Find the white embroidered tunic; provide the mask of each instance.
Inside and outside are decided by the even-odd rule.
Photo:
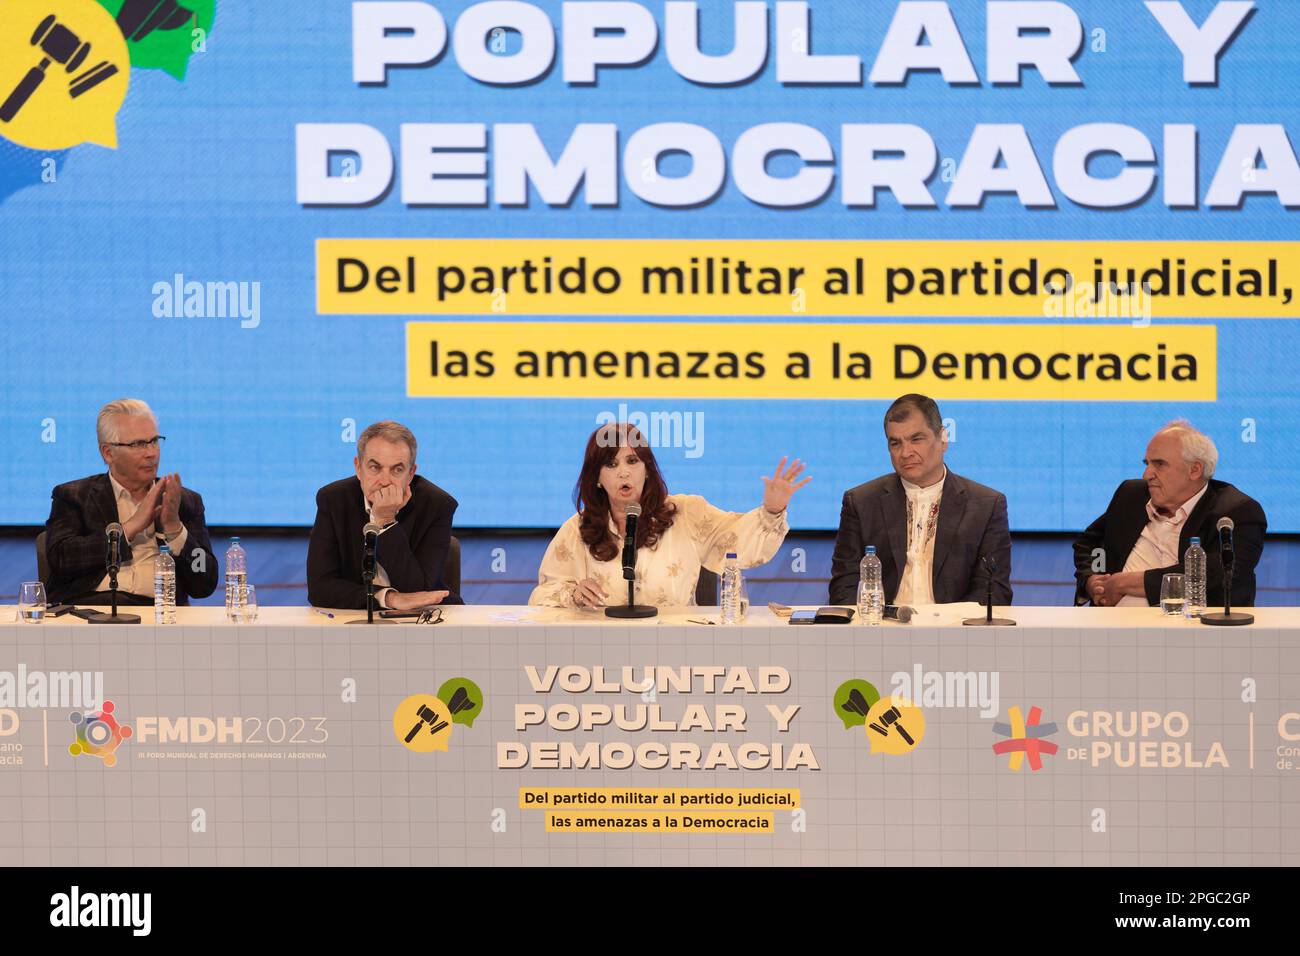
[[[667,500],[677,506],[672,526],[663,533],[654,548],[639,547],[636,562],[636,601],[658,607],[694,605],[697,580],[701,566],[720,574],[727,551],[736,551],[741,568],[755,567],[769,561],[779,549],[788,530],[785,511],[773,515],[761,506],[745,513],[731,513],[715,507],[698,495],[669,495]],[[564,523],[548,546],[539,568],[539,583],[529,598],[529,605],[575,607],[576,583],[587,578],[595,579],[606,592],[606,605],[626,604],[627,589],[622,570],[622,541],[611,518],[611,531],[620,548],[610,561],[598,562],[580,536],[580,516],[575,514]]]

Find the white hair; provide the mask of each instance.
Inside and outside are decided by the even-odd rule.
[[[117,420],[119,416],[148,418],[156,422],[156,417],[147,403],[140,399],[126,398],[112,401],[103,406],[98,415],[96,424],[97,438],[100,444],[119,442],[120,430]]]
[[[1208,480],[1213,477],[1218,459],[1218,450],[1210,437],[1197,429],[1187,419],[1175,419],[1162,428],[1157,434],[1172,434],[1179,438],[1181,446],[1183,460],[1190,465],[1199,461],[1203,467],[1203,477]]]

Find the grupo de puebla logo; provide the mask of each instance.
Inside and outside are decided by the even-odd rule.
[[[1052,722],[1042,722],[1042,708],[1031,706],[1027,720],[1019,707],[1013,705],[1008,712],[1008,722],[995,722],[993,729],[995,735],[1007,738],[993,744],[994,754],[1009,756],[1008,769],[1020,772],[1027,757],[1031,771],[1038,771],[1043,767],[1042,754],[1055,755],[1059,749],[1057,744],[1045,738],[1057,732],[1057,725]]]
[[[132,67],[161,69],[182,81],[191,54],[203,50],[215,15],[215,0],[43,0],[8,0],[0,5],[0,136],[34,150],[60,150],[88,142],[117,148],[116,116],[127,94]]]
[[[110,700],[106,700],[98,712],[74,712],[70,714],[70,721],[75,726],[76,739],[68,748],[73,757],[82,755],[99,758],[106,767],[113,767],[117,761],[116,752],[123,741],[132,736],[132,728],[128,725],[120,725],[114,714],[115,704]]]
[[[925,733],[925,719],[920,709],[908,699],[897,695],[882,697],[872,684],[862,679],[854,679],[842,683],[833,696],[834,711],[847,729],[864,726],[871,753],[898,755],[909,753],[919,745]]]
[[[1229,762],[1221,740],[1199,745],[1192,737],[1192,722],[1186,713],[1179,711],[1078,711],[1070,712],[1066,720],[1066,731],[1080,743],[1066,749],[1067,759],[1087,762],[1093,767],[1106,766],[1140,769],[1187,769],[1229,768]]]
[[[1065,719],[1065,731],[1072,741],[1063,747],[1045,738],[1060,732],[1057,723],[1043,721],[1041,708],[1030,707],[1028,717],[1023,716],[1019,707],[1008,708],[1008,721],[994,723],[993,732],[1004,739],[992,744],[995,755],[1008,757],[1008,768],[1015,771],[1021,770],[1027,759],[1031,772],[1043,769],[1043,755],[1084,762],[1093,767],[1107,766],[1126,769],[1227,768],[1229,763],[1221,741],[1211,741],[1208,745],[1198,746],[1191,736],[1192,724],[1187,714],[1180,711],[1071,711]]]

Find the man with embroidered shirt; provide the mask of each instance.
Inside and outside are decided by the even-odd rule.
[[[1212,606],[1224,604],[1224,573],[1218,549],[1217,521],[1226,515],[1234,521],[1233,606],[1253,606],[1256,588],[1255,569],[1261,556],[1267,523],[1263,507],[1230,484],[1213,479],[1219,456],[1214,441],[1181,418],[1160,429],[1147,446],[1143,478],[1122,482],[1105,511],[1074,542],[1077,587],[1075,603],[1102,606],[1158,606],[1163,575],[1183,572],[1183,561],[1192,536],[1199,536],[1206,555],[1207,603]]]
[[[898,398],[886,412],[884,426],[894,472],[856,487],[844,494],[829,591],[830,604],[847,605],[856,604],[861,562],[866,545],[874,545],[881,562],[886,603],[911,606],[986,600],[991,566],[994,603],[1008,606],[1013,598],[1010,582],[1011,545],[1005,495],[949,471],[943,462],[948,443],[937,404],[925,395],[911,394]]]
[[[155,560],[165,542],[176,564],[176,601],[179,606],[214,593],[218,580],[218,565],[210,543],[201,496],[182,486],[179,474],[158,475],[162,441],[156,417],[144,401],[124,398],[104,405],[97,418],[96,427],[100,453],[109,471],[57,486],[52,493],[51,511],[46,523],[45,550],[49,566],[48,597],[53,602],[95,605],[110,604],[106,528],[115,521],[123,526],[118,579],[119,603],[127,605],[153,604]]]
[[[317,493],[318,513],[310,535],[307,564],[308,599],[316,607],[363,609],[366,605],[366,587],[361,577],[364,554],[363,528],[370,522],[381,526],[376,554],[375,594],[377,607],[403,611],[432,605],[464,603],[443,585],[443,572],[449,549],[456,499],[416,473],[416,438],[408,428],[391,420],[370,425],[358,436],[354,476],[328,484]]]

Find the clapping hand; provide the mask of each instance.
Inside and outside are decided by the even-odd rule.
[[[158,507],[158,514],[155,520],[155,527],[162,530],[169,537],[179,533],[182,527],[179,517],[182,484],[178,472],[162,477],[158,484],[162,487],[161,500]]]
[[[132,517],[123,523],[124,539],[128,542],[133,540],[152,524],[156,527],[160,527],[161,515],[161,503],[166,484],[165,479],[159,479],[149,489],[138,505]]]

